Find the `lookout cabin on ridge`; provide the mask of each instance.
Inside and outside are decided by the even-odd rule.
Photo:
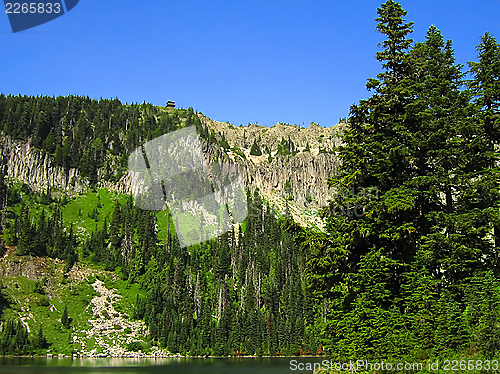
[[[175,108],[175,102],[173,101],[167,101],[166,106],[168,108]]]

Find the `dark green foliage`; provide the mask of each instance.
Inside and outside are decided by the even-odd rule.
[[[62,326],[66,329],[70,329],[71,325],[71,319],[68,314],[67,308],[65,305],[61,318],[61,322]]]
[[[288,221],[278,220],[269,206],[264,205],[257,192],[247,198],[250,208],[244,231],[230,232],[218,238],[187,248],[181,248],[171,224],[165,243],[159,242],[156,229],[157,221],[153,212],[137,209],[130,198],[124,205],[117,203],[110,221],[92,231],[89,238],[81,243],[77,242],[71,226],[66,232],[62,230],[62,216],[57,204],[45,212],[34,216],[28,206],[23,206],[15,221],[19,234],[16,239],[24,245],[16,247],[21,254],[30,255],[46,254],[66,260],[66,271],[77,260],[75,249],[81,248],[82,260],[95,262],[108,270],[120,268],[123,278],[142,287],[132,317],[145,320],[149,327],[153,341],[175,352],[222,355],[296,353],[317,352],[319,342],[315,341],[311,300],[306,289],[302,273],[304,266],[304,254],[293,241],[298,231]],[[34,288],[37,306],[47,302],[42,281],[37,281]],[[71,329],[71,319],[65,306],[61,316],[61,324],[64,329]],[[43,339],[34,337],[34,349],[45,346]],[[33,243],[44,245],[45,252],[37,250]],[[43,231],[49,232],[45,239]]]
[[[5,355],[25,355],[32,354],[34,350],[45,349],[49,347],[47,340],[43,332],[41,324],[37,332],[30,338],[26,326],[19,320],[8,319],[0,324],[0,354]]]
[[[314,339],[313,318],[310,312],[312,308],[302,275],[305,257],[294,242],[295,231],[287,228],[286,222],[277,220],[271,208],[264,205],[257,194],[249,197],[250,210],[245,232],[230,232],[199,245],[181,249],[175,237],[164,246],[170,249],[162,256],[141,251],[139,263],[146,264],[142,271],[131,271],[148,294],[138,296],[134,316],[145,319],[150,328],[153,339],[170,351],[200,355],[221,355],[260,354],[273,355],[279,353],[298,354],[301,344],[304,353],[317,351],[318,345]],[[278,323],[282,323],[282,338],[278,335],[279,327]],[[274,316],[282,318],[278,322]]]
[[[40,325],[39,331],[33,339],[33,344],[32,342],[33,349],[45,349],[48,347],[48,343],[46,337],[45,337],[43,332],[42,325]]]
[[[12,245],[17,245],[16,255],[48,256],[65,260],[67,265],[67,271],[74,264],[77,258],[75,253],[76,241],[71,228],[68,233],[63,231],[62,216],[59,206],[56,204],[53,205],[51,214],[47,215],[44,209],[37,217],[33,217],[29,205],[22,204],[19,214],[11,214],[11,219],[6,220],[6,236],[7,244]]]
[[[465,291],[466,308],[464,317],[467,334],[471,339],[469,344],[474,348],[492,355],[496,353],[500,348],[500,283],[490,270],[473,278]]]
[[[476,98],[464,86],[462,66],[455,63],[451,41],[445,41],[436,26],[429,27],[425,42],[414,44],[408,37],[413,25],[404,21],[405,12],[397,2],[388,0],[378,9],[377,28],[386,38],[377,57],[384,69],[375,79],[368,79],[367,88],[374,91],[372,97],[353,106],[339,154],[342,163],[338,175],[328,182],[338,191],[329,209],[325,209],[329,233],[323,237],[313,233],[304,235],[304,246],[308,248],[307,278],[318,301],[318,313],[324,320],[318,324],[329,352],[340,358],[382,358],[389,357],[424,358],[453,351],[458,352],[480,351],[488,355],[498,351],[496,324],[498,264],[496,257],[498,246],[499,174],[495,149],[497,137],[493,119],[498,98],[498,47],[490,35],[483,36],[478,64],[472,64],[474,78],[471,82]],[[334,214],[334,206],[364,206],[365,215]],[[346,188],[377,189],[377,195],[345,195],[341,190]],[[480,283],[478,276],[488,274]]]
[[[7,300],[2,292],[3,284],[0,283],[0,317],[1,317],[4,311],[10,304],[8,300]]]
[[[500,208],[500,197],[498,191],[498,157],[497,152],[500,139],[500,46],[491,34],[487,33],[481,37],[481,43],[477,46],[478,62],[469,62],[472,79],[467,82],[474,97],[476,132],[478,133],[477,141],[471,146],[482,152],[479,157],[475,155],[473,162],[481,164],[486,171],[480,180],[476,182],[478,192],[484,194],[496,211]],[[497,212],[493,211],[489,215],[488,220],[492,221],[495,248],[500,248],[500,218]]]
[[[5,181],[5,167],[2,165],[0,165],[0,213],[2,213],[2,216],[0,218],[0,233],[2,233],[5,228],[4,226],[5,222],[5,214],[3,210],[7,204],[8,191],[8,187]],[[0,253],[3,252],[3,243],[4,242],[0,243]]]
[[[63,256],[65,260],[65,266],[64,271],[65,273],[69,271],[77,261],[77,255],[75,251],[76,241],[73,234],[73,227],[71,227],[69,233],[68,238],[65,249],[64,248]]]
[[[481,37],[481,43],[477,46],[478,58],[479,62],[469,62],[470,70],[474,78],[468,82],[471,89],[475,95],[475,102],[481,111],[485,111],[487,116],[491,116],[499,112],[500,106],[500,47],[495,38],[488,32]]]
[[[230,150],[236,154],[240,156],[241,158],[245,159],[246,157],[243,151],[236,145]]]
[[[223,134],[220,142],[220,146],[225,149],[229,149],[230,147],[229,143],[228,143],[226,138],[225,138]]]
[[[240,229],[187,248],[181,248],[170,223],[164,244],[159,241],[156,214],[136,208],[131,198],[124,204],[116,203],[112,216],[102,217],[99,205],[89,216],[99,224],[81,244],[77,241],[72,228],[64,232],[62,214],[47,192],[39,196],[48,207],[36,213],[25,203],[18,214],[5,209],[6,204],[21,204],[21,194],[35,196],[26,186],[12,187],[6,182],[4,169],[0,167],[0,230],[7,245],[17,246],[18,255],[48,256],[65,260],[68,271],[75,262],[81,249],[82,259],[110,271],[120,271],[122,278],[141,286],[132,317],[145,320],[151,334],[151,342],[174,352],[202,355],[264,355],[317,353],[326,347],[328,353],[340,359],[385,358],[425,359],[431,356],[478,353],[493,357],[500,348],[500,280],[498,254],[500,247],[500,192],[497,148],[500,137],[500,49],[495,39],[487,32],[478,47],[478,62],[470,62],[472,79],[464,86],[463,66],[456,64],[451,41],[446,41],[436,27],[430,26],[424,42],[415,43],[409,38],[413,25],[405,21],[406,12],[394,0],[388,0],[378,9],[377,28],[385,38],[376,56],[384,70],[366,83],[373,96],[352,107],[342,145],[337,149],[341,163],[337,176],[328,182],[338,192],[323,213],[327,221],[327,233],[299,229],[289,218],[288,203],[280,220],[260,198],[257,192],[248,194],[249,216]],[[124,106],[117,100],[92,100],[80,97],[36,98],[0,95],[0,131],[16,139],[23,139],[53,156],[57,165],[75,168],[93,184],[97,183],[97,168],[105,171],[103,180],[116,181],[124,174],[128,154],[146,141],[183,126],[195,126],[203,139],[229,150],[227,138],[208,129],[191,109],[165,112],[150,104]],[[0,353],[21,354],[48,347],[42,329],[30,339],[21,321],[4,321],[0,331]],[[290,137],[279,142],[277,154],[285,157],[298,152]],[[65,307],[60,321],[65,329],[71,329],[71,320]],[[343,194],[344,189],[376,190],[374,194]],[[38,302],[45,302],[42,283],[34,284]],[[148,348],[140,342],[131,342],[127,348],[136,351]],[[334,206],[348,207],[344,216],[333,214]],[[251,155],[263,154],[256,140],[251,147]],[[290,180],[284,184],[287,199],[292,199]],[[363,215],[355,215],[351,206],[363,206]],[[232,151],[244,158],[243,152],[235,145]],[[9,303],[0,296],[0,310]],[[313,201],[308,191],[306,201]]]
[[[254,143],[252,145],[250,152],[251,155],[257,156],[261,156],[262,154],[261,150],[259,146],[255,140]]]
[[[42,280],[37,280],[35,283],[33,292],[38,294],[43,295],[45,293],[44,290],[44,285]]]
[[[126,347],[128,351],[135,351],[133,352],[143,351],[144,349],[143,343],[138,341],[134,341],[130,343]]]
[[[290,138],[286,139],[282,138],[282,139],[277,149],[277,154],[285,156],[291,155],[295,155],[298,151],[295,146],[293,142]]]
[[[29,339],[27,330],[24,324],[20,321],[8,320],[2,323],[2,327],[0,335],[0,354],[6,354],[23,355],[32,353],[32,348],[31,343]]]
[[[206,126],[202,125],[200,118],[191,108],[166,112],[163,108],[144,103],[140,104],[123,105],[118,99],[109,100],[103,99],[99,101],[77,96],[60,97],[3,96],[0,102],[0,131],[16,139],[29,140],[32,145],[45,151],[54,156],[55,163],[66,168],[76,167],[82,176],[88,179],[91,184],[97,184],[97,170],[104,167],[103,179],[113,181],[127,169],[127,156],[143,142],[185,126],[195,126],[200,136],[210,141]],[[113,166],[118,162],[118,168]]]

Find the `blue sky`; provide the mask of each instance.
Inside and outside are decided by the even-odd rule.
[[[211,1],[176,0],[82,0],[69,14],[36,28],[13,34],[6,13],[0,14],[0,92],[31,95],[81,95],[93,98],[118,98],[123,102],[149,102],[161,106],[168,100],[175,100],[178,107],[191,107],[215,120],[231,122],[235,125],[253,123],[271,126],[277,122],[306,125],[313,121],[324,126],[335,125],[341,117],[348,116],[350,106],[369,95],[365,88],[366,79],[375,76],[382,68],[374,57],[382,37],[375,29],[376,10],[382,1],[258,0]],[[475,49],[481,35],[489,31],[500,41],[500,1],[471,0],[407,0],[400,3],[408,11],[407,20],[415,22],[413,37],[416,41],[422,41],[429,26],[433,24],[441,29],[445,38],[453,40],[458,63],[477,59]]]

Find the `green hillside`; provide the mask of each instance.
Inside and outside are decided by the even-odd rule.
[[[115,310],[126,313],[129,321],[145,320],[144,331],[135,337],[143,352],[154,347],[168,348],[168,352],[198,355],[297,354],[301,351],[315,353],[320,344],[314,339],[312,305],[301,274],[304,264],[303,255],[293,242],[293,224],[287,229],[287,218],[276,218],[271,208],[262,203],[258,195],[249,196],[253,213],[239,232],[230,232],[217,239],[183,249],[179,247],[172,222],[167,226],[167,212],[141,211],[134,206],[130,197],[103,189],[91,190],[82,195],[56,197],[59,193],[36,194],[19,181],[3,178],[9,195],[3,238],[7,251],[0,263],[2,271],[3,293],[8,306],[2,313],[3,321],[25,318],[29,327],[29,342],[4,353],[26,353],[34,352],[33,342],[41,324],[48,344],[39,352],[89,355],[114,354],[95,341],[95,337],[87,338],[85,331],[91,331],[91,300],[99,294],[93,288],[96,277],[102,278],[107,288],[115,288],[122,297],[120,303],[112,303]],[[70,328],[64,328],[60,319],[65,306],[73,320]],[[128,348],[127,335],[122,330],[115,339],[122,340],[123,349]],[[43,264],[43,270],[30,271],[31,264]],[[83,339],[85,345],[74,343]]]

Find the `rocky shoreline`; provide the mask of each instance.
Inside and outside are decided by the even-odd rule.
[[[52,354],[48,353],[45,355],[4,355],[0,355],[0,357],[21,358],[70,358],[74,359],[97,358],[144,358],[148,359],[173,358],[183,358],[187,359],[196,358],[226,358],[224,359],[233,358],[301,358],[319,358],[324,356],[311,355],[293,356],[257,356],[253,355],[231,356],[195,356],[176,354],[171,354],[162,356],[158,355],[144,354],[138,353],[138,355],[128,356],[112,356],[106,355],[90,356],[86,356],[75,354],[71,355],[59,354]]]

